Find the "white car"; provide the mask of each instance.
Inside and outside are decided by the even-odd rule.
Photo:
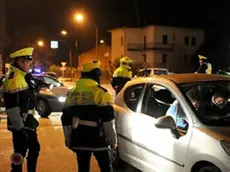
[[[167,70],[169,69],[161,68],[147,68],[145,69],[141,69],[138,71],[136,76],[139,77],[141,76],[145,76],[146,71],[147,72],[147,76],[158,75],[164,75],[173,74]]]
[[[224,87],[230,92],[230,78],[224,76],[200,74],[174,74],[149,77],[139,77],[128,82],[117,96],[114,103],[114,107],[116,116],[116,126],[118,138],[118,147],[116,161],[121,160],[144,172],[230,172],[230,119],[228,115],[224,116],[217,120],[204,121],[199,112],[203,112],[195,109],[187,95],[188,90],[197,89],[202,98],[200,104],[211,102],[211,98],[214,90]],[[174,116],[167,115],[170,107],[175,105],[175,101],[179,105],[174,112]],[[230,109],[230,104],[228,101],[225,107]],[[208,114],[204,113],[202,117],[206,118]]]

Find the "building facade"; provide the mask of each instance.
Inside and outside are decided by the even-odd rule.
[[[204,39],[204,31],[200,29],[195,29],[179,27],[173,27],[153,25],[142,28],[119,28],[111,30],[111,53],[113,62],[117,58],[124,56],[128,56],[132,58],[135,62],[140,63],[146,61],[149,67],[159,67],[166,68],[174,72],[188,72],[192,70],[191,58],[197,51],[203,43]]]
[[[84,63],[92,62],[95,61],[99,61],[101,70],[102,69],[108,69],[111,61],[111,47],[108,45],[104,43],[98,46],[98,60],[96,57],[96,49],[94,48],[78,56],[78,68],[81,70]]]

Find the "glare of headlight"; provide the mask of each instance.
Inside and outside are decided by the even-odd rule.
[[[66,98],[67,97],[59,97],[58,100],[60,102],[65,102]]]

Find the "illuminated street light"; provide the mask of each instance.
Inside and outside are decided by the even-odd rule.
[[[61,32],[62,35],[67,35],[67,31],[63,30]]]
[[[43,45],[44,47],[44,42],[43,41],[39,41],[37,42],[38,46],[42,47]]]
[[[98,39],[98,28],[95,24],[95,29],[96,35],[95,33],[96,37],[95,39],[96,43],[96,48],[95,46],[96,50],[96,57],[98,62],[98,42],[99,44]],[[75,15],[75,18],[77,22],[82,23],[84,20],[84,15],[81,13],[79,13]]]
[[[80,13],[79,13],[75,15],[75,19],[79,22],[83,22],[84,18],[84,16]]]
[[[104,40],[100,40],[100,43],[103,44],[104,42]]]

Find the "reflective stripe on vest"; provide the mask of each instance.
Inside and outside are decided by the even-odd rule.
[[[205,74],[212,74],[212,65],[209,63],[205,64],[207,65],[207,68],[205,72],[207,73]]]

